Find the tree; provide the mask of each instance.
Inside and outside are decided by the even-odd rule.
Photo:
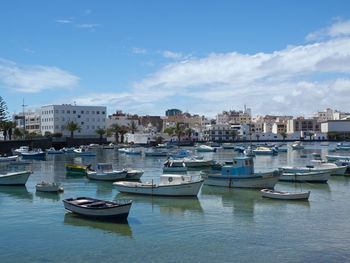
[[[232,130],[230,134],[232,136],[233,140],[235,140],[237,136],[237,131],[236,130]]]
[[[162,136],[157,136],[153,139],[155,139],[155,142],[157,145],[162,143],[164,139]]]
[[[64,126],[64,129],[68,130],[69,132],[70,130],[71,136],[69,137],[73,138],[74,137],[74,133],[76,130],[80,130],[81,129],[79,125],[75,122],[73,121],[71,121],[67,123],[68,124]]]
[[[3,122],[7,120],[7,115],[8,115],[6,102],[5,102],[1,96],[0,97],[0,125]]]
[[[44,136],[50,138],[48,137],[52,137],[52,133],[48,131],[47,130],[44,134]]]
[[[136,123],[133,121],[129,124],[128,125],[129,129],[133,135],[137,130],[137,128],[138,128]]]
[[[310,132],[306,135],[309,136],[310,140],[311,140],[313,135],[315,134],[311,132]],[[344,137],[344,139],[345,139],[345,138]]]
[[[109,133],[113,133],[115,137],[115,143],[119,143],[119,135],[121,126],[117,124],[112,124],[110,128],[108,130]]]
[[[164,128],[164,133],[166,133],[170,136],[171,136],[175,133],[174,132],[175,127],[169,127],[165,129]]]
[[[95,131],[100,137],[100,141],[102,141],[104,133],[105,134],[106,134],[106,130],[101,128],[100,128]]]
[[[18,138],[23,136],[23,134],[22,130],[17,127],[14,129],[14,134],[16,139],[18,139]]]
[[[1,129],[3,132],[4,140],[8,139],[7,138],[8,135],[10,140],[12,139],[12,130],[14,126],[14,124],[12,122],[8,121],[2,121],[1,124]]]
[[[286,132],[281,132],[280,134],[283,138],[284,141],[287,136]]]
[[[256,134],[256,138],[258,142],[259,141],[260,135],[258,134]]]
[[[123,126],[120,127],[120,131],[119,132],[121,135],[121,142],[124,142],[124,135],[131,129],[128,127],[123,125]]]
[[[190,128],[186,128],[184,132],[190,141],[191,141],[191,134],[194,133],[194,130]]]
[[[182,124],[178,123],[177,122],[174,128],[174,135],[176,135],[178,139],[178,145],[180,145],[181,137],[182,136],[184,135],[184,128]]]

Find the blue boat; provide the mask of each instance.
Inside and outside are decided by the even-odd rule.
[[[267,172],[257,173],[254,172],[254,165],[253,158],[249,157],[234,157],[232,164],[227,164],[222,167],[221,172],[207,171],[202,171],[201,174],[205,180],[204,184],[215,186],[219,186],[233,188],[231,187],[252,188],[273,188],[280,178],[281,172],[277,170]]]
[[[22,154],[22,158],[25,159],[45,159],[46,155],[47,154],[40,149],[36,149],[38,150],[35,150],[27,152],[23,152]]]

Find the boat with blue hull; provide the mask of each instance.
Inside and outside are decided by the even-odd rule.
[[[131,200],[124,200],[108,201],[102,200],[86,197],[80,197],[76,198],[71,198],[63,200],[64,208],[68,211],[79,215],[97,218],[103,219],[112,218],[121,219],[125,219],[128,217],[132,202]]]
[[[220,173],[212,171],[202,171],[201,174],[205,181],[204,184],[208,185],[217,186],[227,187],[231,188],[235,187],[250,188],[273,188],[278,181],[280,177],[281,172],[277,170],[266,172],[254,173],[254,165],[253,158],[249,157],[234,157],[232,164],[223,166]]]

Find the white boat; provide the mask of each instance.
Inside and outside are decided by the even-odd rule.
[[[20,154],[25,153],[29,152],[29,146],[19,146],[21,147],[12,151],[14,155],[22,155]]]
[[[331,155],[327,155],[325,156],[328,162],[333,162],[339,160],[346,160],[350,161],[350,156],[339,156]]]
[[[65,147],[61,149],[63,150],[62,151],[66,153],[74,153],[75,148],[73,147]]]
[[[22,158],[25,159],[44,159],[46,155],[47,154],[40,149],[36,149],[28,152],[22,152]]]
[[[36,184],[36,191],[45,192],[63,192],[64,189],[62,187],[61,188],[59,183],[46,183],[44,182]]]
[[[200,146],[196,148],[197,152],[215,152],[216,150],[216,148],[206,145],[200,145]]]
[[[18,159],[18,155],[13,155],[15,156],[0,156],[0,162],[17,161],[16,160]]]
[[[312,152],[312,157],[315,159],[320,159],[321,158],[321,154],[319,153],[314,152],[313,154]]]
[[[123,153],[127,153],[125,152],[129,149],[127,148],[120,148],[119,147],[118,152]]]
[[[130,148],[128,148],[124,150],[124,153],[131,155],[140,155],[141,153],[141,151],[139,150],[134,149]]]
[[[220,172],[206,171],[202,171],[201,174],[205,181],[204,183],[207,185],[227,187],[258,188],[273,188],[278,181],[280,177],[280,171],[276,170],[267,172],[254,173],[254,165],[253,158],[249,157],[234,157],[233,160],[232,165],[223,165]]]
[[[329,171],[319,171],[318,172],[314,172],[294,173],[289,173],[283,172],[280,178],[280,181],[295,182],[301,182],[320,183],[327,183],[328,179],[330,178],[331,174]]]
[[[291,192],[281,191],[277,191],[270,189],[262,189],[261,192],[262,192],[262,196],[267,198],[285,200],[308,200],[310,195],[311,191],[299,192]]]
[[[187,172],[187,168],[185,164],[186,163],[182,163],[182,167],[180,166],[173,166],[173,160],[170,159],[168,160],[164,163],[163,172],[163,173],[168,172]]]
[[[149,183],[129,182],[125,181],[119,182],[114,182],[113,184],[119,192],[126,193],[146,195],[169,196],[197,196],[200,189],[203,183],[203,179],[194,179],[191,177],[180,175],[165,174],[160,176],[160,183],[158,184]]]
[[[91,149],[95,149],[99,148],[99,144],[89,144],[88,148]]]
[[[245,156],[251,157],[255,156],[255,154],[252,148],[250,146],[246,148],[243,153],[244,153]]]
[[[64,207],[67,211],[81,215],[86,216],[98,218],[116,218],[125,219],[127,218],[132,204],[132,200],[124,200],[108,201],[102,200],[86,197],[79,197],[77,198],[71,198],[63,200]]]
[[[127,169],[127,173],[125,178],[128,180],[140,180],[140,179],[144,173],[144,171],[142,170],[131,169]]]
[[[96,156],[96,152],[94,151],[92,151],[85,147],[81,147],[79,148],[74,150],[74,153],[79,156]]]
[[[235,145],[231,143],[223,143],[222,146],[223,149],[234,149],[235,147]]]
[[[105,145],[101,148],[106,149],[114,149],[115,145],[112,143],[108,144],[110,145]]]
[[[51,148],[46,150],[47,153],[50,154],[62,154],[65,152],[62,150],[57,150],[53,147],[51,147]]]
[[[279,153],[274,149],[266,147],[258,147],[257,149],[253,150],[253,153],[257,155],[273,155]]]
[[[295,150],[299,150],[304,149],[304,146],[300,143],[302,142],[297,142],[293,144],[292,145],[292,149]]]
[[[127,170],[123,169],[124,170],[113,170],[113,167],[111,163],[99,163],[98,165],[97,163],[97,167],[96,171],[90,170],[87,171],[87,175],[89,179],[96,180],[113,181],[118,180],[125,179],[127,174]]]
[[[32,171],[22,171],[20,172],[13,172],[4,174],[0,174],[0,185],[25,185]]]
[[[184,165],[188,168],[189,168],[207,167],[212,165],[216,162],[213,160],[208,160],[189,158],[184,158],[182,159],[171,159],[172,163],[173,163],[172,166],[175,167],[183,167]]]
[[[296,167],[290,167],[286,166],[282,168],[285,173],[299,173],[320,172],[324,172],[322,171],[330,172],[330,174],[337,175],[344,175],[344,174],[346,170],[346,166],[337,166],[336,164],[330,163],[326,163],[321,161],[313,160],[311,165]]]
[[[154,157],[167,157],[168,155],[168,153],[166,152],[145,152],[145,156]]]

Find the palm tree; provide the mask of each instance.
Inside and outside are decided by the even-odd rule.
[[[190,128],[186,128],[184,132],[190,141],[191,141],[191,135],[194,131],[194,130]]]
[[[106,130],[102,128],[100,128],[95,131],[100,137],[100,142],[102,142],[103,136],[106,132]]]
[[[310,140],[311,140],[313,135],[315,134],[311,132],[310,132],[306,135],[309,136]],[[345,140],[345,135],[344,138]]]
[[[119,135],[121,126],[117,124],[112,124],[110,128],[109,127],[108,132],[110,132],[114,134],[115,138],[115,143],[119,143]]]
[[[231,133],[231,137],[232,135],[233,140],[235,140],[237,136],[237,131],[236,130],[232,130]]]
[[[285,132],[281,132],[280,134],[283,138],[284,141],[287,136],[287,134]]]
[[[174,135],[176,135],[178,139],[178,145],[180,145],[181,137],[182,136],[184,135],[184,128],[180,123],[176,123],[175,127],[174,128]]]
[[[133,121],[132,122],[128,124],[129,129],[133,135],[137,130],[137,128],[138,128],[136,123]]]
[[[260,135],[258,134],[256,134],[256,138],[258,142],[259,141]]]
[[[13,139],[12,138],[12,129],[14,126],[14,124],[12,122],[8,121],[3,121],[1,124],[1,129],[3,132],[4,140],[8,139],[7,138],[7,134],[9,136],[9,140]]]
[[[156,145],[161,144],[163,141],[164,140],[162,136],[156,136],[158,137],[154,137]]]
[[[124,142],[124,135],[131,129],[128,127],[123,125],[123,126],[120,127],[120,131],[119,132],[121,135],[121,142]]]
[[[71,135],[70,137],[72,138],[74,137],[74,133],[76,130],[80,130],[81,129],[79,125],[76,122],[72,121],[70,122],[68,122],[67,125],[63,126],[65,127],[63,128],[69,131],[70,131]]]
[[[19,137],[23,136],[23,134],[22,130],[17,127],[14,129],[15,140],[16,139]]]

